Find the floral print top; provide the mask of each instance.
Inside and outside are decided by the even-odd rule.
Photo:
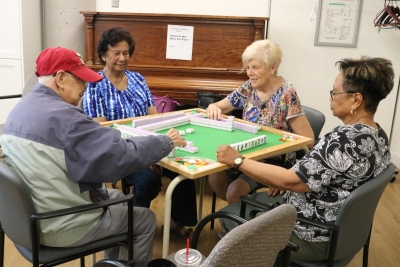
[[[304,114],[299,98],[293,86],[287,80],[283,79],[282,85],[280,87],[270,98],[264,101],[260,101],[258,98],[256,89],[251,86],[250,80],[247,81],[242,85],[230,94],[229,94],[227,98],[235,108],[243,109],[243,113],[242,118],[245,120],[262,125],[289,132],[293,132],[288,120],[298,116]],[[291,153],[288,153],[286,160],[290,162],[289,166],[293,166],[296,161],[296,157],[295,152]]]
[[[283,202],[291,204],[296,207],[297,212],[308,218],[329,223],[334,223],[340,208],[349,194],[359,186],[365,183],[376,176],[390,164],[390,155],[387,135],[381,128],[377,129],[363,124],[356,124],[350,125],[339,126],[323,137],[314,148],[298,162],[293,168],[294,172],[302,179],[312,191],[308,193],[296,193],[288,191],[285,195]],[[329,231],[297,222],[293,231],[297,236],[306,241],[313,242],[325,242],[329,241],[330,233]]]

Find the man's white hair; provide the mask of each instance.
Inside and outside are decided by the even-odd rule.
[[[45,75],[47,76],[42,76],[38,77],[38,81],[40,84],[44,84],[48,82],[49,80],[53,78],[53,75]]]

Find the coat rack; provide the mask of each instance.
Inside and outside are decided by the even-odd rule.
[[[377,14],[375,19],[374,20],[375,27],[379,27],[378,30],[379,31],[382,29],[400,29],[400,9],[398,5],[396,4],[396,6],[391,5],[391,2],[398,2],[396,1],[398,0],[392,1],[387,1],[385,0],[384,4],[384,8]]]

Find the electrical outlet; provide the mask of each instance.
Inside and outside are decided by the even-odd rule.
[[[119,5],[119,0],[111,0],[112,2],[112,7],[117,7],[118,9]]]

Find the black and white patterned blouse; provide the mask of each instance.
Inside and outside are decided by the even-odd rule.
[[[377,129],[363,124],[349,125],[339,126],[323,137],[317,145],[293,167],[294,172],[302,179],[313,192],[307,193],[296,193],[288,191],[285,195],[283,202],[291,204],[296,207],[297,212],[308,218],[310,218],[324,222],[334,222],[340,208],[347,197],[354,189],[376,176],[390,164],[390,155],[387,135],[381,128]],[[297,222],[293,232],[303,240],[313,242],[328,242],[330,234],[329,231]]]

